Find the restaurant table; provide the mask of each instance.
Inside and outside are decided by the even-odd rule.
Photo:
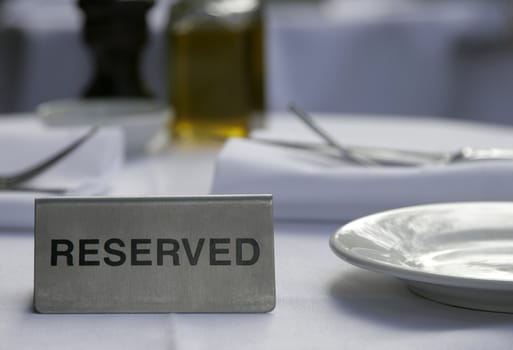
[[[513,52],[511,48],[511,19],[513,11],[508,0],[458,0],[436,1],[410,0],[362,0],[282,1],[270,0],[266,15],[266,77],[267,105],[270,110],[283,110],[293,100],[309,111],[443,116],[513,124],[513,100],[509,97],[513,87]],[[82,16],[74,0],[6,0],[0,15],[0,112],[32,111],[39,103],[54,99],[80,96],[91,75],[90,54],[80,38]],[[150,35],[141,67],[145,81],[157,97],[166,100],[166,57],[165,28],[170,0],[159,0],[149,14]]]
[[[330,250],[328,244],[329,236],[344,222],[275,222],[275,248],[277,304],[273,312],[261,314],[54,314],[36,314],[32,308],[34,239],[33,232],[0,232],[0,349],[142,349],[273,349],[510,349],[513,341],[513,315],[469,310],[439,304],[414,295],[398,280],[354,267],[338,259]],[[206,147],[169,147],[155,153],[129,159],[124,169],[113,181],[113,195],[193,195],[209,193],[217,153],[221,150],[219,145]]]

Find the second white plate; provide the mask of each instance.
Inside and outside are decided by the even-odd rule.
[[[128,98],[114,99],[74,99],[49,101],[38,106],[37,112],[46,125],[55,127],[86,126],[109,126],[120,127],[123,131],[125,138],[125,146],[128,156],[142,153],[150,141],[160,132],[165,131],[170,115],[169,108],[159,101],[148,99]]]
[[[344,260],[363,268],[397,277],[406,282],[413,292],[439,302],[467,308],[505,312],[513,312],[513,202],[470,202],[426,205],[398,209],[368,216],[354,221],[344,226],[332,236],[330,243],[333,251]]]

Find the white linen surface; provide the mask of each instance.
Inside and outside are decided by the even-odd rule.
[[[105,128],[100,130],[88,140],[56,164],[33,179],[22,184],[25,187],[46,189],[53,188],[65,188],[67,195],[91,195],[104,193],[108,188],[108,180],[121,166],[123,162],[124,143],[121,131],[115,128]],[[88,130],[83,128],[59,128],[51,129],[42,125],[39,121],[33,118],[0,118],[0,175],[8,175],[16,173],[34,165],[59,151],[84,134]],[[45,193],[0,191],[0,228],[31,229],[33,225],[34,198],[49,196]]]
[[[407,350],[415,349],[500,350],[510,349],[513,338],[513,315],[469,310],[439,304],[414,295],[399,280],[353,267],[339,259],[329,250],[328,239],[339,225],[303,224],[289,224],[277,223],[275,239],[277,303],[274,312],[263,314],[103,314],[45,315],[32,312],[33,286],[33,235],[0,234],[0,280],[5,281],[0,289],[0,336],[2,349],[31,350],[59,350],[80,349],[111,350],[115,349],[190,350],[220,349],[233,350]],[[129,170],[142,183],[148,180],[141,171],[138,176]],[[210,173],[198,173],[202,177],[208,177]],[[193,191],[194,187],[184,187]]]
[[[418,167],[368,167],[355,165],[307,151],[268,145],[251,140],[233,139],[228,142],[218,158],[212,192],[218,194],[241,193],[271,193],[274,197],[275,218],[284,219],[346,221],[378,211],[411,205],[441,202],[464,201],[513,200],[513,161],[469,162],[445,166],[437,165]],[[513,129],[474,123],[458,122],[432,118],[389,118],[366,116],[340,116],[336,118],[327,117],[319,120],[324,127],[342,143],[352,145],[383,146],[393,148],[432,151],[439,150],[456,150],[464,146],[513,148]],[[277,118],[272,121],[269,129],[255,133],[254,137],[287,140],[322,142],[299,122],[289,118]]]

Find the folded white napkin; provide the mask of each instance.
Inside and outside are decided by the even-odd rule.
[[[120,130],[113,128],[105,128],[100,130],[88,140],[59,162],[30,181],[22,184],[27,187],[45,189],[52,188],[66,189],[66,195],[92,195],[105,193],[108,189],[109,181],[112,175],[119,170],[123,162],[123,137]],[[21,118],[0,118],[0,175],[8,175],[18,172],[34,165],[61,150],[87,132],[87,128],[50,128],[43,126],[37,119],[20,117]],[[29,229],[33,227],[34,198],[39,197],[51,196],[51,194],[31,192],[0,191],[0,229]]]
[[[270,193],[274,195],[275,216],[280,219],[323,220],[345,221],[382,210],[416,204],[457,201],[513,200],[513,161],[492,161],[418,167],[368,167],[349,164],[332,158],[305,151],[263,144],[252,140],[234,139],[228,142],[218,158],[212,192],[218,194],[241,193]],[[429,151],[456,150],[464,146],[513,148],[513,129],[439,119],[405,118],[388,118],[339,116],[338,118],[323,118],[320,124],[342,143],[367,146],[385,146],[391,148]],[[271,127],[253,136],[271,139],[322,142],[295,119],[285,118],[271,120]]]

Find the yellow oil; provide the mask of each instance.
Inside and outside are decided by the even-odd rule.
[[[217,25],[176,28],[168,32],[170,56],[170,102],[174,109],[174,118],[170,126],[170,131],[174,139],[197,142],[214,138],[242,137],[247,135],[257,116],[262,115],[264,102],[263,79],[263,39],[261,18],[237,27]]]

